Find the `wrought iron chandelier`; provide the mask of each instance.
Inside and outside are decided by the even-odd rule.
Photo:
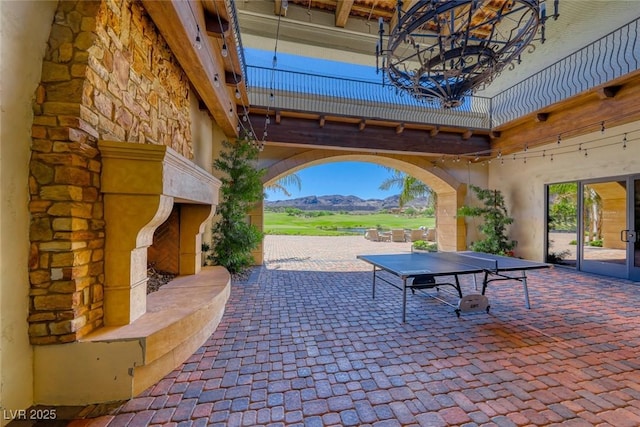
[[[403,2],[399,0],[397,4],[397,19],[386,37],[383,21],[379,21],[379,41],[376,47],[377,70],[383,72],[383,83],[386,79],[400,91],[409,93],[416,98],[431,103],[439,103],[442,108],[453,108],[461,105],[465,96],[489,84],[507,65],[520,58],[522,51],[538,37],[542,44],[545,40],[545,23],[550,16],[557,20],[559,0],[554,1],[554,14],[546,15],[546,0],[419,0],[407,10],[403,11]],[[383,42],[386,38],[386,49]]]

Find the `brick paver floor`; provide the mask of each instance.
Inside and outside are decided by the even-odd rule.
[[[230,426],[278,425],[303,426],[519,426],[542,425],[639,427],[640,421],[640,284],[558,268],[529,273],[532,310],[525,309],[520,284],[502,281],[490,287],[491,313],[464,314],[458,319],[448,306],[420,295],[409,296],[407,322],[400,323],[401,292],[390,286],[378,286],[375,300],[371,298],[371,267],[355,258],[357,254],[409,251],[410,243],[370,242],[360,237],[299,237],[267,236],[265,243],[266,262],[257,280],[233,285],[230,301],[218,329],[192,357],[154,386],[120,407],[114,415],[93,420],[94,425],[125,426],[160,425],[197,426],[211,425]],[[468,279],[463,286],[473,286]]]

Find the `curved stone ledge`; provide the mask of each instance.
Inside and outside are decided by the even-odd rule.
[[[147,312],[129,325],[103,327],[78,342],[67,344],[35,347],[35,364],[36,377],[49,379],[37,383],[35,389],[35,400],[37,404],[58,405],[82,405],[130,399],[158,381],[182,363],[201,346],[214,331],[220,322],[230,293],[230,274],[222,267],[204,267],[199,274],[179,277],[148,296]]]

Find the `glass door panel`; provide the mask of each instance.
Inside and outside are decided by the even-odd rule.
[[[640,281],[640,178],[632,179],[633,186],[632,207],[631,212],[633,220],[629,222],[633,225],[633,228],[626,238],[629,240],[630,252],[630,259],[632,260],[630,268],[629,277],[631,280]]]
[[[547,187],[547,241],[546,262],[561,265],[575,267],[577,260],[578,226],[578,182],[568,182],[566,183],[552,184]]]
[[[623,180],[594,182],[585,183],[582,187],[582,214],[580,242],[581,242],[581,270],[618,277],[628,277],[627,257],[628,253],[627,244],[625,240],[625,230],[627,230],[627,179]]]

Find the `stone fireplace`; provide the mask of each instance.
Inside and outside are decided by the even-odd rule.
[[[218,200],[219,181],[166,146],[103,141],[99,143],[103,163],[102,180],[106,226],[105,275],[105,325],[125,325],[134,321],[146,312],[146,293],[148,249],[153,243],[154,231],[171,217],[168,226],[172,235],[164,237],[167,246],[173,245],[177,252],[172,255],[173,273],[181,275],[197,274],[201,268],[201,235],[204,225],[214,213]],[[152,257],[160,256],[160,244],[152,249]],[[171,237],[179,239],[174,242]]]
[[[105,227],[104,276],[104,326],[73,343],[60,345],[36,346],[34,368],[37,378],[47,378],[34,384],[34,393],[39,404],[78,405],[128,399],[143,391],[189,357],[213,332],[221,320],[230,292],[230,274],[222,267],[201,267],[201,236],[217,205],[220,181],[167,146],[161,145],[100,141],[98,145],[102,159],[101,188],[103,194]],[[178,277],[147,296],[147,268],[149,260],[173,271]]]

